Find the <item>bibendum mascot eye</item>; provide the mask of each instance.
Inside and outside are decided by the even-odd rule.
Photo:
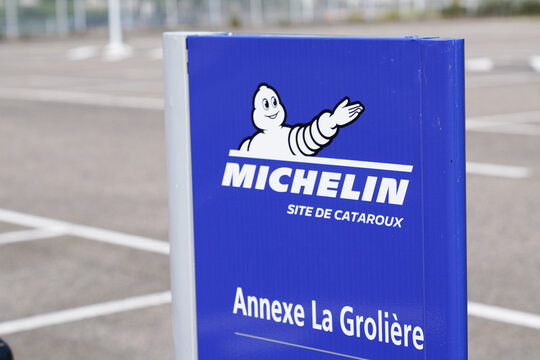
[[[268,84],[262,83],[258,87],[253,98],[252,123],[259,130],[250,137],[246,137],[239,146],[239,150],[263,156],[272,157],[307,156],[314,156],[323,148],[329,145],[333,138],[337,136],[339,129],[355,121],[364,112],[364,107],[359,101],[351,103],[347,96],[337,104],[332,111],[328,110],[323,111],[308,123],[304,124],[297,124],[292,126],[285,124],[286,118],[286,111],[276,90]]]

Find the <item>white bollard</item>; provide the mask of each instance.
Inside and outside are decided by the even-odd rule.
[[[120,5],[119,0],[109,0],[108,3],[109,39],[109,45],[116,45],[123,44],[121,17]]]
[[[104,57],[105,61],[118,61],[130,57],[133,51],[130,47],[123,43],[120,2],[117,0],[109,0],[108,3],[109,36],[109,42],[105,50]]]

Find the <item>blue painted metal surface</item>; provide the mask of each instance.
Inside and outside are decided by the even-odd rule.
[[[465,171],[464,152],[463,41],[450,39],[222,35],[188,36],[188,61],[192,154],[198,344],[199,359],[370,359],[466,359]],[[257,116],[270,123],[275,109],[287,114],[280,128],[286,135],[269,138],[270,130],[257,131]],[[340,117],[324,117],[322,113],[333,115],[344,97],[348,97],[349,124],[333,126],[338,132],[329,137],[327,125]],[[315,126],[294,127],[322,118]],[[316,146],[315,156],[301,156]],[[282,150],[288,140],[289,150]]]

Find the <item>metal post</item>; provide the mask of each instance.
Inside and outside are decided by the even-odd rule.
[[[174,360],[194,360],[198,359],[195,284],[193,216],[190,132],[189,95],[187,64],[187,36],[205,33],[165,33],[163,38],[165,94],[165,116],[168,184],[169,194],[169,215],[174,221],[169,221],[169,233],[171,248],[171,288],[173,296],[172,315],[174,334]]]
[[[127,30],[132,29],[135,27],[135,23],[134,14],[135,4],[133,0],[124,0],[123,5],[124,5],[122,9],[123,16],[123,20],[122,22],[123,28]]]
[[[109,0],[108,3],[109,36],[109,43],[104,54],[105,59],[109,61],[117,61],[129,57],[133,52],[132,48],[123,43],[121,12],[120,4],[119,0]]]
[[[85,32],[87,28],[86,17],[86,10],[84,2],[84,0],[73,0],[74,16],[74,27],[77,32]]]
[[[253,25],[261,25],[261,24],[263,20],[263,15],[262,0],[251,0],[250,3],[250,13],[251,21]]]
[[[178,16],[178,5],[177,0],[166,0],[166,26],[169,28],[173,28],[177,26],[179,21]]]
[[[68,17],[67,0],[56,0],[56,19],[57,31],[58,35],[63,36],[67,35],[69,31]]]
[[[298,0],[288,0],[288,20],[292,23],[294,24],[298,20],[297,1]]]
[[[221,1],[219,0],[210,0],[208,1],[209,23],[212,25],[219,25],[221,22]]]
[[[6,27],[6,37],[10,39],[14,39],[19,36],[18,15],[17,0],[5,0],[5,5]]]
[[[122,29],[121,20],[121,16],[120,5],[119,0],[109,0],[108,3],[109,39],[109,46],[119,45],[123,45]]]
[[[412,2],[409,0],[398,0],[396,5],[397,9],[396,9],[399,16],[399,18],[405,18],[409,17],[411,9]]]
[[[303,21],[306,22],[313,22],[315,17],[314,10],[314,0],[302,0],[302,13]]]

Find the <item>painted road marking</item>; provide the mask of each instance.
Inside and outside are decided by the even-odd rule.
[[[47,89],[5,88],[0,88],[0,99],[36,101],[77,104],[136,109],[155,110],[163,110],[164,106],[162,99],[158,98],[145,97],[112,95],[78,92]],[[472,117],[467,118],[466,123],[466,127],[467,131],[496,133],[540,136],[540,125],[534,124],[540,121],[540,110],[531,112],[502,114]]]
[[[17,225],[36,228],[62,228],[66,234],[86,239],[147,251],[161,254],[168,255],[170,250],[169,243],[165,241],[159,240],[107,230],[89,226],[79,225],[67,222],[12,211],[3,209],[0,209],[0,221]]]
[[[534,111],[530,111],[509,113],[498,114],[469,117],[468,116],[467,121],[474,121],[501,122],[524,123],[529,122],[536,123],[540,123],[540,113],[539,109]]]
[[[88,93],[46,89],[5,88],[0,88],[0,98],[14,100],[25,100],[77,104],[103,106],[152,110],[164,110],[163,99],[158,98],[127,96],[123,96]]]
[[[501,322],[540,330],[540,316],[535,314],[489,305],[473,302],[468,302],[468,315],[486,319]]]
[[[467,131],[486,132],[507,134],[524,135],[540,136],[540,111],[531,111],[527,112],[523,112],[472,117],[467,118],[466,123],[466,127]]]
[[[33,330],[45,327],[108,315],[140,309],[168,304],[171,302],[171,291],[163,292],[140,296],[133,297],[120,300],[101,303],[38,315],[0,323],[0,335],[4,335]]]
[[[0,323],[0,335],[34,329],[74,321],[157,305],[165,304],[170,302],[170,291],[147,295],[72,309],[51,313]],[[62,221],[0,209],[0,221],[28,227],[37,227],[41,231],[61,231],[66,234],[70,234],[88,239],[164,254],[169,254],[169,244],[164,241],[137,236],[91,227],[78,225]],[[540,315],[494,306],[471,302],[469,302],[469,315],[500,322],[532,328],[540,330]]]
[[[13,320],[0,323],[0,335],[12,334],[87,319],[124,312],[168,304],[171,302],[171,291],[157,293],[133,297],[120,300],[112,301],[90,305]],[[469,315],[494,321],[540,330],[540,316],[535,314],[519,311],[469,301],[468,308]],[[273,339],[259,338],[252,335],[240,333],[235,333],[236,335],[255,338],[261,340],[271,340]],[[329,353],[328,351],[317,349],[313,350]],[[334,355],[344,356],[344,354],[340,354],[334,353]],[[296,344],[285,343],[294,347]],[[356,359],[364,359],[355,357],[347,356]],[[279,341],[273,341],[279,343]]]
[[[67,55],[66,55],[68,60],[75,61],[85,60],[97,56],[99,51],[97,46],[81,46],[83,47],[79,47],[68,50]]]
[[[164,106],[163,99],[159,98],[131,96],[111,95],[61,90],[49,89],[7,88],[0,88],[0,99],[36,101],[77,104],[151,110],[163,110]],[[468,117],[466,121],[466,130],[473,131],[526,135],[540,135],[540,125],[535,124],[540,122],[540,111],[532,111],[482,116]]]
[[[492,59],[484,57],[480,58],[476,58],[466,59],[465,64],[465,70],[471,72],[487,72],[492,71],[494,67],[494,63]]]
[[[466,80],[466,89],[485,88],[502,87],[506,87],[516,85],[540,84],[540,78],[530,73],[512,73],[491,73],[488,75],[469,76]]]
[[[38,240],[52,238],[64,235],[66,234],[65,229],[61,227],[55,228],[48,228],[34,229],[15,231],[3,233],[0,233],[0,245]]]
[[[149,51],[147,55],[152,60],[162,60],[163,58],[163,50],[160,46],[159,48],[156,48]]]
[[[540,136],[540,126],[524,124],[500,123],[498,124],[474,124],[472,128],[467,128],[468,131],[479,132],[491,133],[502,134],[517,135],[536,136]]]
[[[540,56],[532,56],[529,60],[529,64],[532,69],[537,72],[540,73]]]
[[[118,44],[110,44],[106,46],[103,52],[102,57],[103,60],[109,62],[115,62],[127,59],[133,56],[134,52],[132,47],[129,45],[120,43]]]
[[[525,178],[530,177],[531,173],[530,169],[523,167],[503,165],[493,164],[487,163],[467,162],[466,167],[466,172],[469,174],[497,177],[516,179],[521,179]]]

